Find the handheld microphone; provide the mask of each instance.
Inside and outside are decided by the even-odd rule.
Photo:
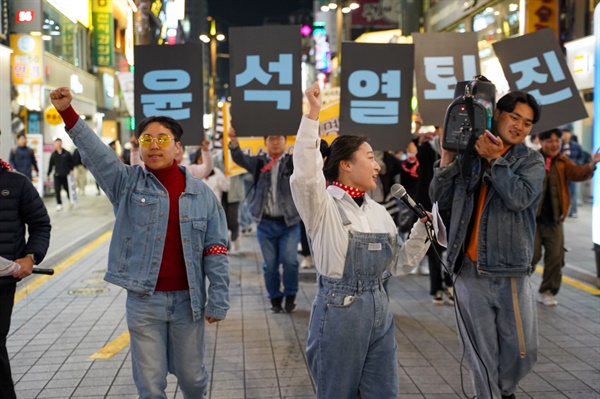
[[[391,186],[391,194],[396,198],[400,200],[420,219],[424,218],[428,218],[428,216],[422,209],[408,194],[405,188],[400,184],[397,183]]]
[[[54,274],[54,270],[52,269],[38,268],[34,267],[32,271],[33,274],[39,274],[52,275]]]

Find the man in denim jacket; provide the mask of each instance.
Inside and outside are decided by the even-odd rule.
[[[530,372],[537,358],[538,337],[535,301],[530,279],[536,211],[541,196],[544,167],[543,159],[538,152],[528,148],[523,142],[540,116],[540,106],[531,95],[521,92],[512,92],[499,99],[493,118],[497,136],[495,140],[486,134],[481,135],[474,144],[474,152],[467,154],[444,150],[430,187],[431,200],[438,203],[440,210],[451,210],[451,219],[448,231],[447,265],[454,271],[455,285],[455,300],[458,307],[458,325],[477,398],[513,398],[520,380]]]
[[[267,153],[255,156],[244,154],[238,144],[234,128],[229,131],[231,156],[234,162],[244,168],[254,176],[254,187],[253,196],[250,202],[250,213],[257,223],[257,236],[264,260],[263,268],[264,272],[265,285],[272,305],[271,309],[275,314],[283,311],[282,303],[285,296],[285,311],[290,313],[296,310],[295,298],[298,288],[298,271],[299,267],[297,249],[300,238],[300,217],[296,208],[291,194],[290,177],[293,171],[292,155],[284,154],[286,142],[285,136],[266,136],[264,140]],[[281,289],[279,266],[281,263],[283,267],[283,293]]]
[[[136,133],[145,167],[124,165],[111,148],[103,144],[96,134],[84,123],[70,105],[72,97],[68,88],[62,87],[50,92],[51,101],[63,118],[68,133],[80,151],[83,161],[113,204],[116,220],[109,251],[106,280],[127,290],[126,314],[131,340],[131,350],[134,379],[140,398],[165,398],[166,378],[168,372],[174,373],[185,398],[202,398],[205,392],[208,376],[203,363],[204,345],[204,320],[213,323],[224,319],[229,308],[228,299],[229,274],[226,252],[227,238],[227,227],[222,207],[209,188],[176,163],[175,157],[182,150],[180,141],[182,129],[178,122],[168,117],[149,117],[140,122]]]

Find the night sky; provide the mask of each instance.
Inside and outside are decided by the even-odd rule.
[[[312,11],[313,0],[208,0],[209,6],[209,15],[214,16],[220,26],[222,23],[225,27],[244,26],[251,26],[264,25],[265,23],[276,24],[287,24],[287,16],[299,10]]]

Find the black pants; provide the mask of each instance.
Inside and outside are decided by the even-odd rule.
[[[228,229],[231,233],[231,241],[236,241],[239,236],[240,227],[239,222],[239,213],[238,215],[239,207],[240,202],[228,203],[227,191],[222,193],[221,203],[225,212]]]
[[[61,195],[61,187],[64,188],[67,194],[67,199],[69,199],[69,192],[68,185],[67,176],[60,176],[54,175],[54,186],[57,205],[61,205],[62,204]]]
[[[6,344],[7,336],[9,331],[16,287],[16,283],[0,285],[0,398],[5,399],[16,399],[9,360]]]
[[[438,256],[442,256],[444,248],[437,243],[433,243],[428,250],[427,254],[428,258],[430,277],[430,295],[435,295],[437,291],[444,291],[444,283],[446,288],[452,287],[452,280],[450,275],[444,271],[440,260]]]
[[[303,222],[301,220],[301,250],[300,254],[305,257],[311,255],[310,248],[307,235],[305,226]]]

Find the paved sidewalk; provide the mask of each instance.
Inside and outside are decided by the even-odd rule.
[[[19,398],[135,398],[128,345],[108,360],[91,360],[90,356],[126,331],[124,290],[104,282],[101,278],[105,270],[109,239],[103,238],[84,256],[35,290],[33,278],[19,288],[29,293],[15,307],[8,346]],[[314,387],[307,368],[304,353],[310,310],[316,287],[306,271],[298,297],[298,311],[292,314],[270,314],[262,276],[261,257],[255,235],[241,238],[242,255],[231,257],[231,309],[225,321],[207,326],[206,363],[211,374],[208,398],[314,398]],[[460,363],[462,355],[456,334],[453,308],[449,306],[433,306],[428,292],[429,278],[415,275],[391,279],[389,287],[391,308],[395,316],[399,358],[400,398],[462,398]],[[600,299],[565,284],[558,297],[559,306],[555,308],[538,307],[540,338],[539,360],[533,372],[521,384],[517,398],[600,398]],[[112,210],[105,197],[90,197],[71,211],[63,210],[61,214],[51,211],[54,227],[50,260],[74,253],[85,246],[76,239],[109,228],[112,220]],[[169,398],[182,398],[174,378],[170,375],[167,390]],[[463,368],[462,377],[466,393],[472,396],[468,372]],[[535,273],[532,284],[539,285],[540,275]]]

